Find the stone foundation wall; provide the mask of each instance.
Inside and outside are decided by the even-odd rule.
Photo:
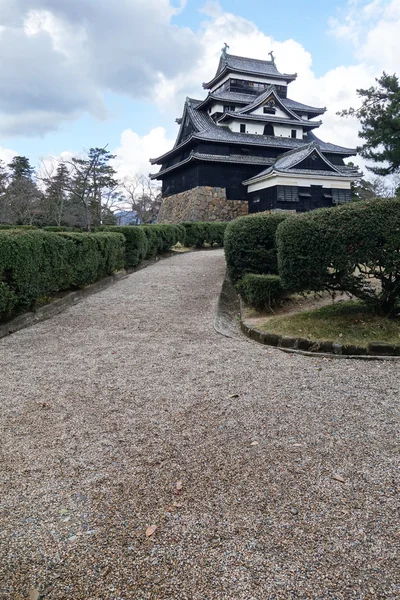
[[[163,198],[157,221],[159,223],[178,223],[184,221],[204,221],[208,222],[217,221],[230,221],[240,216],[248,214],[248,202],[243,200],[227,200],[225,188],[221,188],[202,186],[174,195]]]

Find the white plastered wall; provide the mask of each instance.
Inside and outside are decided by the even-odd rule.
[[[328,189],[351,189],[351,181],[343,178],[323,177],[325,178],[317,177],[289,176],[275,175],[259,182],[248,185],[248,191],[249,193],[258,191],[279,185],[284,186],[309,187],[312,185],[321,186]]]
[[[240,125],[245,123],[246,127],[246,133],[252,134],[263,135],[264,133],[265,122],[251,122],[247,121],[231,120],[233,121],[223,122],[234,132],[240,132]],[[282,137],[291,138],[291,131],[296,130],[296,135],[297,139],[302,139],[303,135],[303,128],[299,127],[273,124],[275,137]]]

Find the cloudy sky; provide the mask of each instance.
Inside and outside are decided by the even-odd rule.
[[[201,82],[210,80],[215,72],[223,43],[229,43],[230,53],[268,59],[268,51],[274,50],[278,67],[281,71],[298,73],[298,80],[290,85],[289,97],[318,106],[328,106],[319,134],[322,139],[352,147],[357,146],[357,123],[341,119],[335,115],[337,110],[357,105],[356,88],[370,86],[383,71],[400,74],[400,0],[218,0],[21,0],[0,0],[0,158],[9,161],[14,154],[27,155],[36,166],[40,159],[107,144],[117,156],[116,167],[122,176],[151,170],[148,159],[161,154],[172,146],[177,132],[176,117],[180,116],[185,96],[204,98]]]

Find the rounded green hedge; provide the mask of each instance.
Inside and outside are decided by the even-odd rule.
[[[283,285],[293,291],[343,290],[364,301],[377,311],[386,314],[393,314],[400,299],[400,198],[394,199],[378,199],[348,204],[333,208],[316,210],[287,220],[279,226],[277,234],[279,261],[279,270]]]
[[[248,273],[236,284],[236,288],[247,303],[257,308],[265,308],[270,309],[278,303],[284,296],[285,292],[282,286],[280,277],[277,275],[270,275],[254,274]]]
[[[224,243],[228,274],[233,282],[235,283],[247,273],[266,274],[278,274],[276,238],[276,232],[278,227],[288,216],[282,213],[270,213],[272,214],[251,215],[239,218],[229,223],[226,229]]]

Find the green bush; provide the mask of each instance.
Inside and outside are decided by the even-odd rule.
[[[206,223],[206,242],[211,246],[215,246],[224,247],[224,237],[226,229],[228,225],[228,222],[213,222],[211,223]]]
[[[71,280],[71,286],[80,287],[90,284],[107,275],[124,267],[125,253],[125,238],[120,234],[105,231],[96,233],[62,233],[54,234],[73,243],[73,248],[70,258],[74,267],[73,274]]]
[[[277,275],[252,274],[248,273],[236,284],[236,288],[245,300],[248,303],[257,308],[266,308],[270,309],[275,305],[283,298],[285,293],[281,283],[281,278]]]
[[[142,228],[137,226],[103,226],[96,228],[96,231],[104,231],[123,234],[125,241],[125,266],[127,269],[134,268],[144,259],[148,251],[148,240]]]
[[[92,282],[123,267],[124,245],[124,237],[114,234],[105,234],[50,233],[38,230],[34,231],[16,229],[0,231],[0,321],[8,318],[16,313],[31,308],[37,299],[76,286],[81,286]]]
[[[182,244],[187,247],[203,247],[206,243],[212,245],[223,246],[224,242],[224,233],[228,224],[227,222],[184,222],[180,225],[185,229],[185,234]]]
[[[279,270],[283,285],[293,291],[343,290],[364,301],[378,313],[387,314],[393,313],[400,298],[400,198],[395,199],[379,199],[348,204],[333,208],[314,211],[287,220],[278,227],[277,237],[279,260]]]
[[[172,224],[156,224],[152,225],[142,225],[137,227],[143,230],[147,238],[148,244],[148,250],[145,258],[149,259],[153,258],[158,254],[162,254],[169,251],[174,246],[183,239],[183,231],[181,226]]]
[[[226,229],[224,243],[228,274],[233,282],[235,283],[247,273],[262,274],[278,274],[276,238],[276,232],[278,227],[288,216],[282,213],[252,215],[241,217],[229,223]]]
[[[76,227],[72,227],[54,226],[46,226],[42,228],[42,230],[55,233],[60,232],[82,232],[82,230]]]
[[[36,226],[32,225],[16,225],[4,224],[0,224],[0,230],[18,229],[19,230],[36,230],[37,228]]]

